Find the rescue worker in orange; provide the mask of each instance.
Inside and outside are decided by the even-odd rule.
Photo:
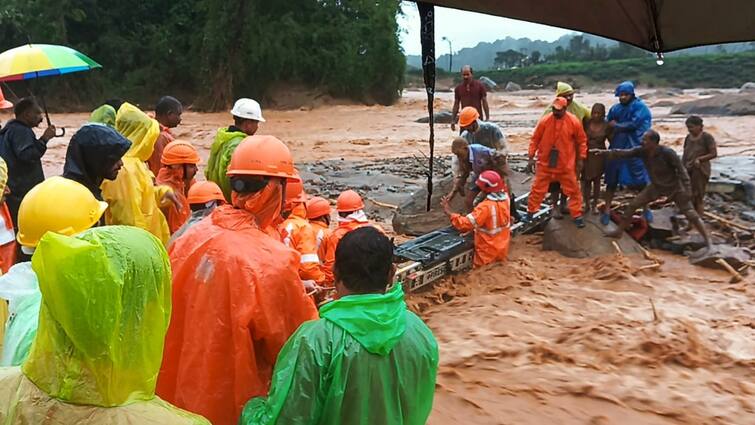
[[[581,228],[585,226],[582,214],[582,196],[578,180],[578,173],[582,168],[587,153],[586,136],[582,123],[577,117],[566,111],[568,101],[562,97],[557,97],[553,102],[553,111],[544,116],[538,124],[532,137],[529,148],[528,172],[533,172],[537,156],[537,168],[528,201],[528,213],[522,218],[525,222],[530,220],[532,214],[538,211],[551,182],[559,182],[563,191],[569,198],[569,211],[577,227]]]
[[[283,242],[286,246],[295,250],[301,255],[299,269],[299,277],[311,286],[310,280],[319,285],[324,284],[327,278],[321,269],[320,259],[317,252],[318,248],[315,231],[307,220],[306,199],[302,181],[300,177],[295,181],[289,181],[286,186],[286,198],[283,215],[285,219],[279,228]]]
[[[477,186],[486,194],[484,200],[477,205],[471,213],[465,216],[453,213],[447,199],[442,199],[441,204],[446,214],[450,217],[453,227],[461,232],[474,231],[474,244],[475,248],[474,267],[480,267],[498,261],[506,261],[508,254],[511,234],[510,223],[510,200],[501,176],[495,171],[489,170],[481,173],[476,182]]]
[[[200,181],[191,185],[187,193],[187,201],[191,210],[191,214],[189,218],[179,230],[173,233],[169,242],[169,246],[184,233],[188,228],[202,220],[212,212],[216,207],[225,203],[225,199],[221,189],[216,183],[209,181]]]
[[[280,218],[287,180],[296,178],[292,158],[286,145],[274,136],[250,136],[238,145],[231,158],[227,173],[232,187],[232,204],[216,207],[210,215],[191,227],[171,245],[169,250],[173,275],[173,311],[165,343],[162,366],[156,392],[164,399],[184,409],[203,415],[215,425],[237,424],[244,404],[252,397],[266,395],[277,356],[284,343],[303,322],[318,319],[318,313],[313,302],[306,294],[298,274],[300,255],[263,230]]]
[[[354,229],[370,225],[370,223],[364,211],[364,203],[360,195],[356,192],[352,190],[346,190],[340,194],[337,200],[336,207],[338,214],[338,226],[327,238],[324,243],[324,249],[323,270],[326,275],[326,281],[331,287],[334,281],[333,268],[335,261],[335,254],[338,244],[345,234]]]
[[[8,206],[5,202],[5,197],[10,191],[7,185],[8,177],[8,168],[6,162],[0,157],[0,270],[3,275],[16,263],[16,255],[17,251],[16,238],[13,221]],[[1,321],[0,326],[3,326],[5,322]]]
[[[325,245],[324,241],[330,236],[331,209],[330,202],[322,197],[311,197],[306,203],[307,219],[314,230],[316,235],[316,243],[317,251],[321,264],[325,257]]]
[[[164,148],[161,158],[162,165],[156,178],[157,184],[170,187],[178,200],[178,204],[169,203],[161,209],[167,220],[171,235],[179,230],[190,217],[191,211],[187,198],[188,191],[194,182],[200,160],[198,153],[191,143],[182,141],[174,141]]]

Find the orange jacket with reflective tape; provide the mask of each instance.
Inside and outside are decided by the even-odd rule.
[[[310,220],[309,222],[315,232],[316,238],[316,244],[317,248],[318,256],[322,265],[324,261],[325,255],[325,242],[331,233],[331,231],[328,224],[322,221],[314,221]]]
[[[474,243],[475,247],[474,266],[479,267],[497,261],[506,261],[508,254],[511,230],[510,225],[510,200],[505,192],[489,193],[484,200],[474,208],[472,212],[465,216],[455,213],[451,217],[452,226],[462,232],[474,231]]]
[[[348,221],[346,222],[341,222],[337,228],[333,230],[324,242],[324,248],[321,247],[324,253],[323,265],[322,269],[326,275],[326,283],[332,286],[334,281],[333,268],[335,261],[335,254],[338,244],[345,234],[360,227],[372,225],[368,222],[352,221]]]
[[[278,353],[286,341],[304,321],[318,319],[318,313],[313,301],[307,295],[298,274],[299,254],[257,228],[253,215],[244,210],[225,205],[216,208],[211,214],[190,228],[170,246],[170,256],[173,275],[173,302],[171,320],[165,342],[162,365],[157,386],[157,394],[175,405],[206,417],[215,425],[237,424],[243,406],[252,397],[266,395]]]
[[[299,275],[302,280],[313,280],[319,284],[326,283],[327,277],[321,268],[321,263],[318,254],[317,240],[315,231],[306,218],[306,208],[303,203],[299,203],[293,209],[290,215],[279,227],[282,240],[285,245],[299,252],[300,256]]]
[[[540,170],[556,173],[574,172],[576,158],[585,159],[587,154],[587,138],[581,121],[574,115],[568,112],[559,120],[552,112],[543,117],[538,123],[530,142],[528,154],[531,159],[537,155],[537,164]],[[548,166],[551,150],[558,149],[557,167],[553,168]]]

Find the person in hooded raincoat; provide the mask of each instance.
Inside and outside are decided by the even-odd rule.
[[[214,182],[206,181],[202,181],[192,184],[187,193],[187,201],[191,210],[191,215],[184,225],[171,236],[169,246],[185,232],[189,228],[203,219],[211,213],[216,207],[225,203],[225,199],[221,190]]]
[[[268,396],[253,399],[246,405],[240,423],[244,425],[298,424],[359,425],[425,425],[432,407],[439,356],[437,343],[432,333],[418,317],[407,309],[401,283],[391,285],[395,269],[392,264],[393,246],[390,240],[374,227],[364,227],[345,234],[337,249],[335,271],[338,299],[323,306],[320,311],[322,319],[303,324],[287,342],[277,360]]]
[[[317,285],[325,284],[326,276],[322,270],[318,254],[317,237],[316,232],[307,219],[306,197],[301,179],[297,174],[298,180],[288,182],[286,186],[286,199],[284,207],[284,213],[285,219],[279,227],[282,240],[285,245],[297,251],[301,255],[299,270],[299,276],[304,281],[314,281]]]
[[[213,142],[205,171],[205,177],[219,185],[224,193],[227,202],[232,202],[230,180],[226,173],[234,151],[244,138],[254,135],[257,131],[260,122],[265,122],[259,103],[253,99],[241,98],[236,101],[231,111],[234,121],[233,125],[219,129]]]
[[[612,138],[609,144],[609,150],[618,149],[630,149],[642,146],[642,135],[652,127],[652,116],[651,112],[641,99],[636,97],[634,84],[630,81],[625,81],[618,85],[615,91],[615,96],[619,98],[619,102],[611,107],[606,118],[612,131]],[[642,187],[650,183],[648,172],[640,158],[621,158],[607,161],[604,179],[606,184],[606,209],[601,219],[607,225],[614,194],[619,185],[630,187]]]
[[[165,343],[165,349],[157,390],[158,395],[177,406],[203,415],[216,425],[236,425],[244,404],[249,398],[267,393],[275,359],[286,340],[304,322],[318,317],[314,302],[307,296],[298,272],[301,255],[282,244],[279,233],[274,236],[267,232],[280,217],[284,198],[285,182],[295,176],[291,155],[284,143],[272,136],[250,136],[236,148],[228,168],[233,189],[232,204],[217,207],[204,219],[190,228],[170,246],[170,254],[173,277],[173,314]]]
[[[154,423],[169,424],[210,424],[204,418],[179,409],[157,398],[154,391],[163,349],[163,341],[171,313],[170,266],[161,241],[143,230],[124,226],[94,228],[74,238],[50,232],[40,240],[32,262],[44,301],[39,312],[39,327],[29,357],[20,368],[0,368],[0,423],[110,424],[117,425]]]
[[[479,267],[498,261],[507,261],[511,234],[510,223],[510,201],[507,195],[503,181],[497,172],[489,170],[480,174],[476,183],[486,195],[484,200],[475,207],[473,211],[465,216],[453,213],[447,199],[442,199],[441,204],[445,212],[449,217],[454,228],[464,233],[474,231],[474,245],[475,249],[474,266]]]
[[[132,143],[113,128],[99,124],[91,123],[81,127],[73,136],[68,144],[64,166],[63,177],[80,183],[90,190],[96,199],[103,201],[101,186],[104,180],[114,181],[123,166],[122,156],[130,149]]]
[[[93,123],[102,124],[115,129],[116,114],[117,115],[116,109],[112,106],[107,104],[104,104],[92,111],[88,122]]]
[[[338,214],[338,226],[327,237],[324,242],[322,264],[322,269],[326,276],[325,283],[331,286],[334,281],[333,268],[335,261],[335,257],[337,246],[344,235],[353,230],[362,227],[371,225],[364,211],[364,203],[360,195],[356,192],[352,190],[346,190],[339,195],[336,207]],[[373,225],[380,230],[377,226]]]
[[[23,252],[28,255],[33,254],[40,240],[45,233],[52,232],[68,235],[80,233],[97,224],[107,207],[106,203],[97,200],[87,188],[75,181],[56,176],[46,180],[33,188],[22,201],[19,211],[19,229],[17,238]],[[0,359],[0,366],[16,366],[22,364],[28,355],[30,347],[36,333],[41,299],[38,283],[30,261],[24,261],[13,265],[7,273],[0,277],[0,299],[8,301],[11,318],[7,324],[3,342],[3,350]]]
[[[154,176],[144,163],[150,156],[159,133],[159,124],[130,103],[123,103],[119,109],[116,120],[116,130],[132,142],[131,147],[123,157],[123,167],[114,181],[104,181],[101,186],[103,198],[110,205],[105,217],[106,224],[129,225],[145,229],[167,244],[169,237],[169,230],[167,222],[160,208],[171,202],[179,204],[171,189],[165,186],[154,186]]]
[[[178,200],[178,204],[170,204],[163,208],[164,215],[166,216],[171,234],[173,234],[185,224],[191,214],[191,210],[187,198],[188,189],[194,184],[200,158],[192,143],[181,141],[175,141],[170,143],[164,148],[161,160],[163,165],[158,174],[156,180],[157,184],[170,187]]]

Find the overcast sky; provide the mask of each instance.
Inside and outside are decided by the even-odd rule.
[[[455,52],[466,47],[473,47],[482,41],[490,42],[510,36],[514,38],[526,37],[548,41],[552,41],[573,31],[532,23],[436,6],[435,30],[436,42],[436,52],[438,56],[448,53],[448,43],[442,40],[443,35],[451,40]],[[399,19],[399,24],[403,30],[401,39],[405,54],[419,55],[421,51],[419,32],[420,24],[416,3],[409,1],[404,1],[402,5],[404,16]]]

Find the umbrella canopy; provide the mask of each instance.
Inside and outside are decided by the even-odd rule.
[[[666,52],[703,45],[755,40],[755,0],[571,0],[567,2],[560,0],[538,0],[536,5],[530,0],[430,0],[425,3],[500,16],[555,26],[598,35],[623,42],[653,52]]]
[[[41,44],[28,44],[0,53],[0,81],[15,81],[41,77],[59,75],[88,70],[102,66],[85,55],[73,49],[64,46]]]

